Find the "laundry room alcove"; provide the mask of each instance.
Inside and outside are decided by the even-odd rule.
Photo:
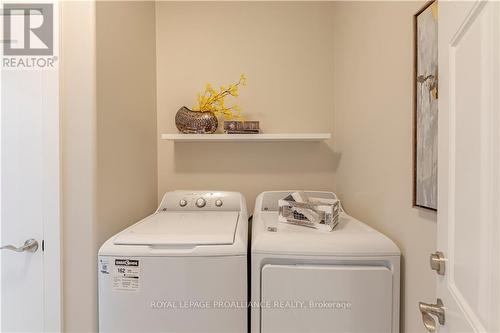
[[[435,225],[431,217],[419,216],[410,205],[411,187],[412,97],[413,46],[412,16],[422,5],[416,2],[267,2],[97,1],[95,35],[96,53],[96,119],[78,120],[76,128],[95,126],[95,133],[89,128],[89,142],[95,142],[96,166],[90,179],[95,180],[95,211],[89,210],[96,221],[90,232],[92,253],[109,237],[153,212],[166,192],[174,190],[225,190],[242,192],[246,198],[249,211],[253,209],[256,196],[263,191],[290,189],[311,189],[337,192],[350,213],[391,237],[403,250],[403,285],[420,285],[419,290],[430,290],[433,280],[420,254],[430,252],[434,247]],[[230,137],[219,134],[201,137],[179,134],[175,124],[175,115],[180,106],[194,107],[198,93],[210,82],[216,87],[233,82],[243,73],[248,77],[248,85],[241,89],[237,101],[246,119],[260,121],[263,135]],[[415,304],[418,299],[432,299],[433,293],[403,289],[403,310],[402,327],[413,332],[421,324]],[[68,284],[66,295],[69,312],[82,313],[70,300],[80,299],[79,287]],[[68,331],[82,321],[95,323],[95,313],[90,309],[79,318],[68,318]],[[95,304],[93,288],[89,283],[84,289],[89,309]],[[85,259],[83,254],[73,250],[68,256],[76,263]],[[75,96],[82,94],[80,82],[76,82]],[[74,224],[74,236],[80,235],[80,224]],[[81,207],[80,201],[75,200],[74,207]],[[65,78],[75,78],[72,71]]]

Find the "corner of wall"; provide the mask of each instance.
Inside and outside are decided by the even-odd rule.
[[[83,331],[92,332],[97,330],[97,315],[95,311],[97,306],[96,259],[96,181],[95,173],[96,165],[96,138],[95,37],[95,2],[61,2],[60,84],[62,159],[61,157],[62,186],[63,256],[62,260],[63,278],[63,331],[68,332]]]

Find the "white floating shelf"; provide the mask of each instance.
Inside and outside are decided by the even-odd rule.
[[[175,134],[162,134],[160,139],[178,142],[258,142],[286,142],[295,141],[308,142],[315,141],[317,142],[331,139],[331,133],[310,133],[278,134],[185,134],[177,133]]]

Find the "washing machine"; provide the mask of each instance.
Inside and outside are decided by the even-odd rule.
[[[400,253],[398,248],[390,239],[365,224],[341,211],[339,218],[339,223],[334,230],[329,232],[285,223],[278,223],[278,200],[287,197],[292,191],[263,192],[257,197],[253,216],[251,250],[251,331],[255,333],[288,332],[339,332],[346,333],[357,332],[361,333],[374,332],[386,333],[399,331]],[[308,197],[336,199],[335,193],[306,191]]]
[[[99,310],[99,332],[247,332],[247,309],[243,304],[248,300],[247,279],[247,214],[245,201],[241,193],[208,191],[173,191],[165,194],[158,209],[155,213],[133,225],[107,240],[99,250],[98,260]]]

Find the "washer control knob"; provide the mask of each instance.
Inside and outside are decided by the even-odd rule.
[[[223,201],[221,199],[217,199],[215,202],[215,204],[217,207],[221,207],[223,205]]]
[[[206,204],[206,202],[204,198],[198,198],[196,201],[196,206],[199,208],[203,208]]]
[[[185,207],[187,205],[187,201],[185,199],[181,199],[179,202],[179,204],[181,207]]]

